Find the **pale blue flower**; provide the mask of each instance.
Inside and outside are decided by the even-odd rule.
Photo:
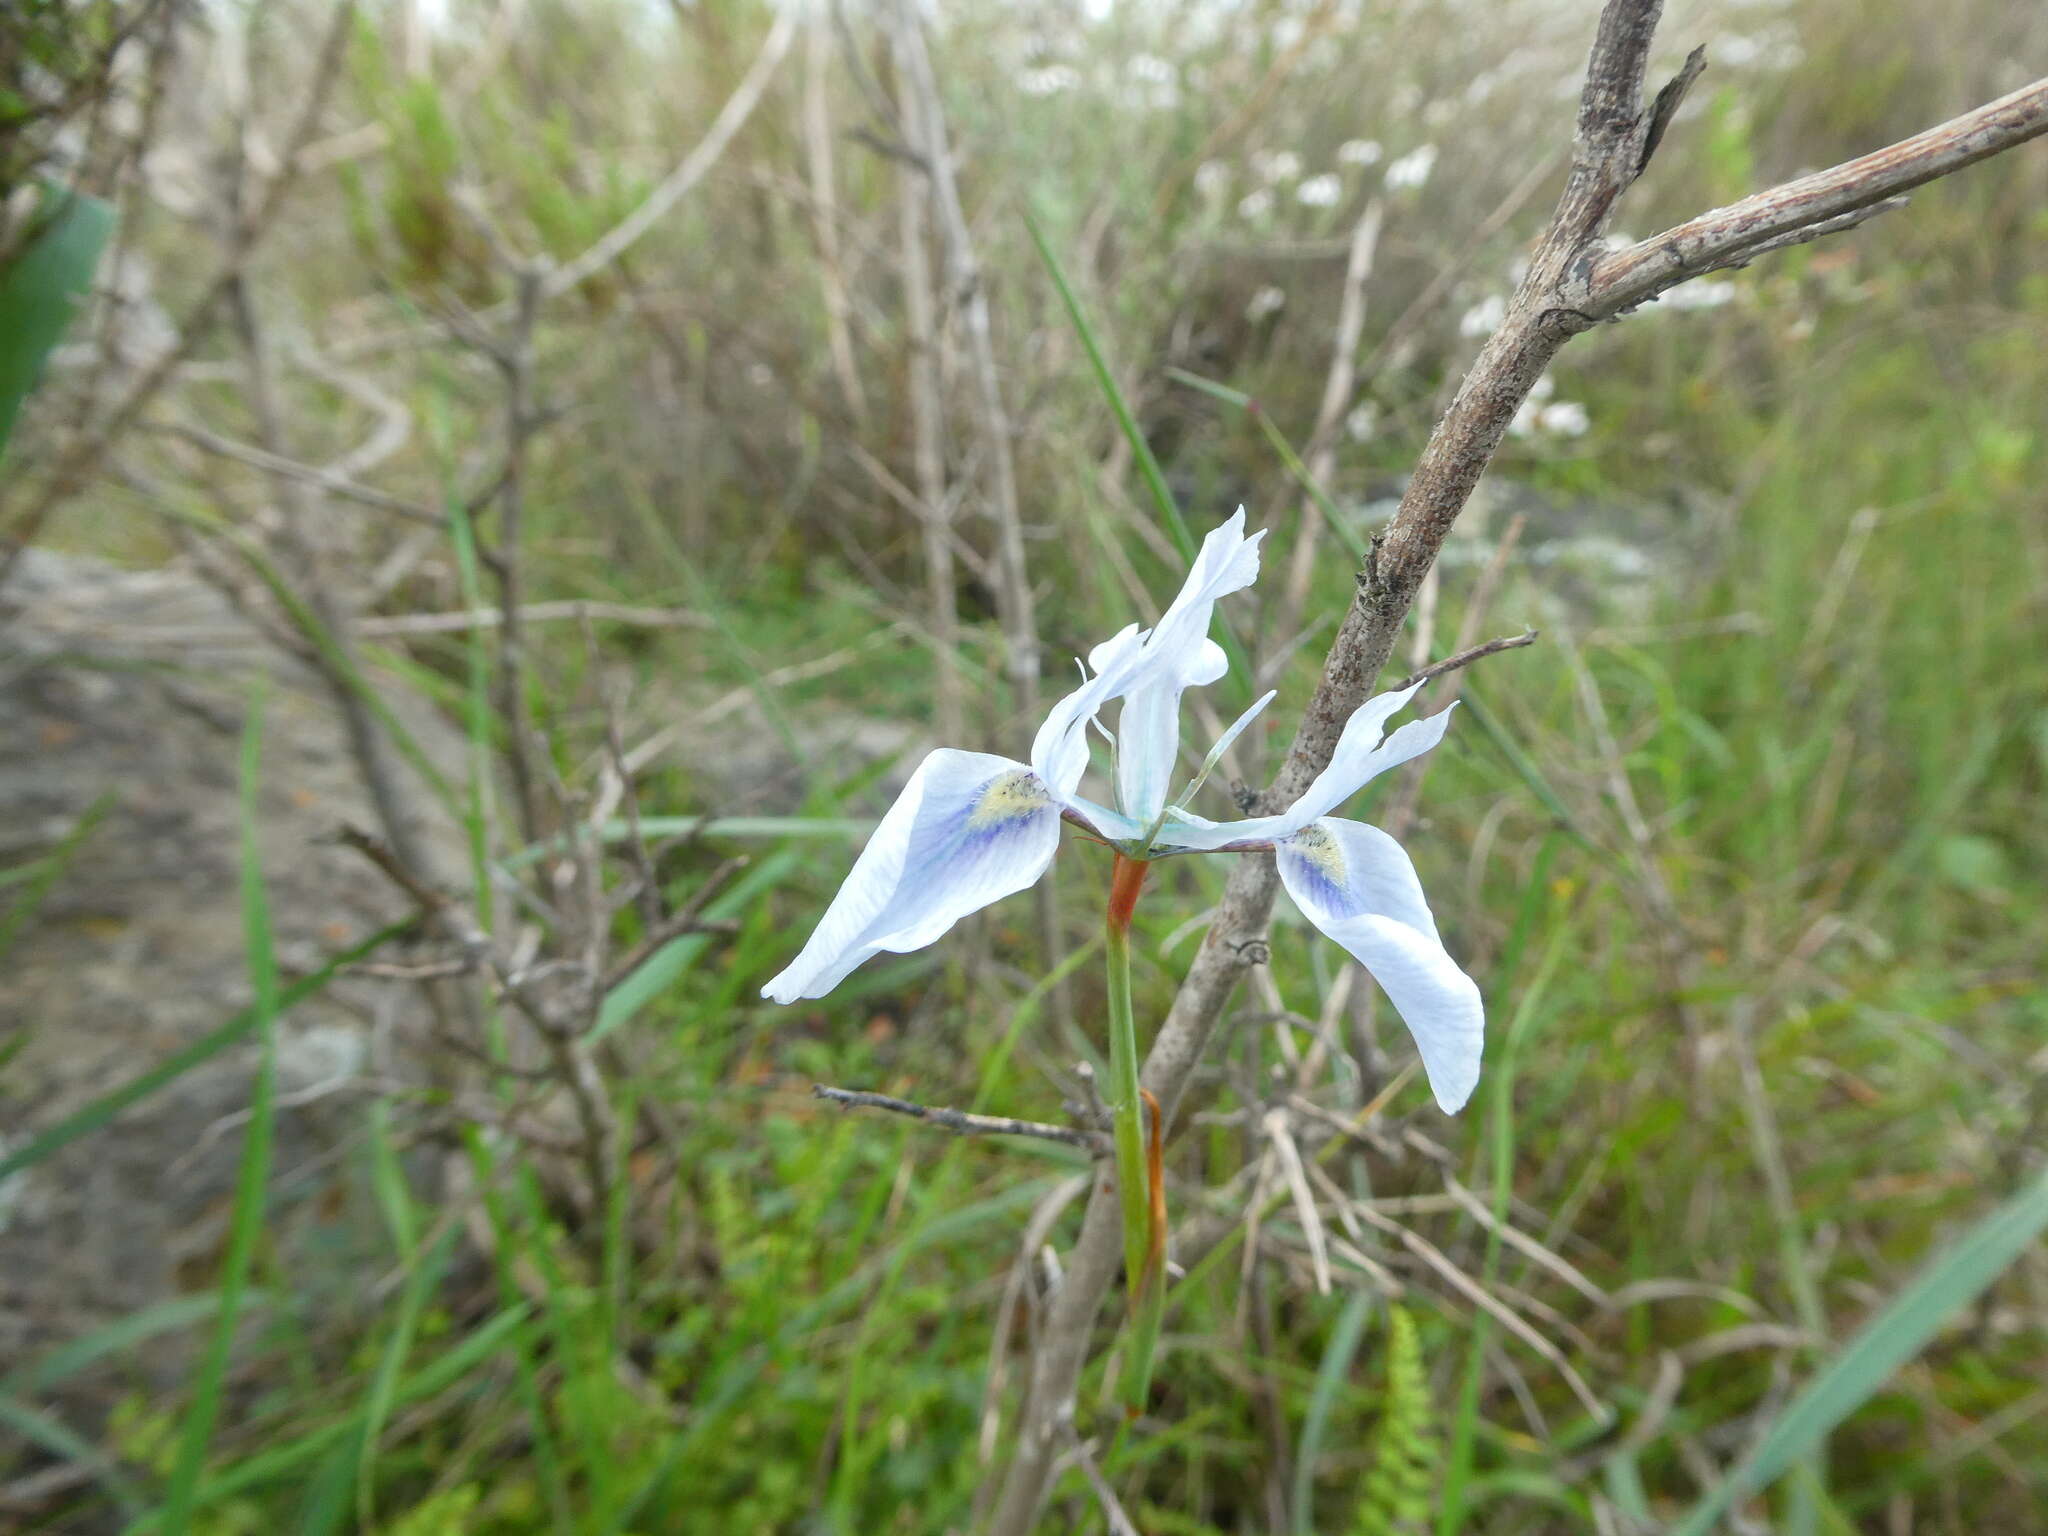
[[[1029,764],[989,754],[941,748],[925,758],[881,822],[803,951],[762,993],[782,1004],[824,995],[873,954],[922,949],[966,916],[1041,879],[1054,855],[1063,818],[1076,823],[1133,859],[1151,860],[1185,853],[1274,849],[1281,881],[1309,921],[1353,955],[1377,979],[1415,1038],[1435,1096],[1447,1113],[1462,1108],[1479,1076],[1483,1015],[1479,991],[1445,951],[1412,864],[1393,838],[1374,827],[1329,815],[1374,777],[1435,747],[1450,723],[1448,710],[1383,735],[1384,725],[1418,690],[1409,688],[1371,698],[1348,721],[1330,763],[1289,811],[1219,824],[1195,814],[1185,804],[1239,733],[1274,696],[1268,692],[1224,732],[1177,800],[1168,799],[1180,765],[1179,706],[1183,691],[1218,680],[1228,668],[1223,651],[1207,637],[1216,601],[1256,581],[1262,533],[1245,536],[1242,509],[1207,537],[1179,595],[1151,632],[1128,628],[1090,653],[1083,683],[1057,703],[1035,736]],[[1111,701],[1121,701],[1114,738],[1113,809],[1078,793],[1088,762],[1087,730]]]

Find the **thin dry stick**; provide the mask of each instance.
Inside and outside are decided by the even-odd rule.
[[[906,94],[915,99],[919,132],[918,148],[930,177],[933,207],[944,242],[948,295],[964,317],[968,365],[974,381],[978,425],[997,542],[997,602],[1018,714],[1035,719],[1039,703],[1040,640],[1024,545],[1022,515],[1015,474],[1011,422],[997,370],[989,302],[954,170],[944,108],[924,36],[922,20],[908,0],[899,0],[896,22]],[[1062,927],[1057,886],[1041,881],[1034,889],[1034,903],[1046,954],[1060,952]],[[1071,1024],[1073,1003],[1070,986],[1063,980],[1052,985],[1047,1002],[1056,1020]]]
[[[943,107],[919,18],[907,4],[898,11],[907,87],[916,100],[921,136],[918,146],[930,174],[934,208],[944,240],[949,293],[965,319],[968,359],[975,385],[983,458],[988,471],[991,511],[996,524],[1001,582],[997,594],[1010,655],[1010,669],[1019,691],[1018,710],[1028,718],[1036,713],[1039,643],[1023,543],[1021,510],[1015,479],[1011,428],[995,361],[990,308],[954,171]]]
[[[1410,674],[1398,685],[1405,688],[1449,673],[1453,680],[1436,695],[1439,708],[1446,708],[1462,694],[1464,667],[1490,654],[1531,644],[1537,638],[1535,630],[1477,645],[1473,643],[1506,574],[1508,563],[1526,525],[1526,517],[1518,513],[1510,522],[1476,584],[1462,616],[1453,655]],[[1394,837],[1404,836],[1417,813],[1422,787],[1430,766],[1425,758],[1407,764],[1383,825]]]
[[[806,26],[804,66],[803,133],[811,197],[810,210],[819,252],[820,280],[825,309],[828,349],[842,393],[856,422],[865,421],[866,401],[854,359],[849,326],[850,305],[844,271],[838,222],[833,146],[827,91],[828,19],[821,13]]]
[[[505,380],[506,448],[500,487],[497,553],[492,565],[500,595],[500,663],[496,674],[497,706],[507,734],[507,762],[523,838],[530,844],[542,836],[523,625],[525,467],[529,445],[540,424],[534,396],[534,335],[547,283],[544,270],[527,262],[516,267],[514,312],[505,344],[491,350]]]
[[[933,1124],[959,1135],[1011,1135],[1046,1140],[1074,1147],[1096,1157],[1108,1155],[1108,1139],[1098,1132],[1053,1124],[970,1113],[950,1108],[926,1106],[881,1093],[818,1085],[813,1087],[813,1096],[849,1108],[872,1108],[886,1110]]]
[[[671,940],[687,934],[705,931],[713,925],[703,917],[704,910],[719,893],[750,861],[744,854],[725,860],[703,880],[684,906],[652,926],[632,951],[612,964],[599,990],[607,995]]]
[[[1439,267],[1429,283],[1389,325],[1358,369],[1368,382],[1376,378],[1387,358],[1429,317],[1464,276],[1475,255],[1486,249],[1489,241],[1516,216],[1541,187],[1549,183],[1566,154],[1560,149],[1538,160],[1486,218]]]
[[[523,604],[516,615],[521,625],[564,621],[613,623],[638,628],[710,628],[712,620],[692,610],[645,607],[591,600],[561,600]],[[356,622],[354,631],[361,636],[378,638],[464,632],[495,628],[505,623],[504,609],[477,609],[378,616]]]
[[[1530,646],[1539,636],[1539,632],[1532,629],[1517,635],[1501,637],[1460,650],[1451,656],[1422,668],[1401,680],[1396,687],[1405,688],[1460,670],[1485,657],[1509,650]]]
[[[1581,96],[1572,168],[1555,214],[1498,331],[1489,339],[1433,434],[1359,585],[1287,758],[1259,808],[1284,809],[1330,760],[1337,738],[1387,662],[1415,592],[1521,404],[1558,349],[1601,317],[1586,277],[1604,261],[1598,243],[1617,199],[1645,168],[1652,129],[1669,122],[1677,96],[1668,91],[1655,112],[1645,107],[1643,79],[1660,0],[1609,0],[1603,9]],[[1028,1536],[1043,1501],[1095,1323],[1122,1257],[1118,1201],[1096,1195],[1091,1200],[1035,1359],[1015,1454],[991,1529],[993,1536]],[[1843,214],[2035,136],[2048,118],[2048,85],[2044,83],[1895,148],[1746,201],[1768,211],[1745,217],[1747,233],[1775,240],[1835,223]],[[1262,939],[1278,883],[1269,855],[1249,855],[1234,868],[1206,938],[1148,1056],[1142,1079],[1173,1115],[1247,965],[1264,954]],[[1657,282],[1627,288],[1617,266],[1598,295],[1609,316],[1659,290]],[[1757,248],[1728,238],[1700,241],[1683,275],[1697,275],[1714,249],[1730,259]],[[1646,244],[1665,250],[1675,244],[1661,236]]]
[[[897,161],[899,258],[901,262],[908,354],[905,360],[910,401],[915,502],[922,529],[927,607],[935,661],[935,720],[943,741],[963,741],[964,717],[957,656],[958,629],[951,520],[943,446],[942,393],[937,373],[936,312],[930,258],[926,243],[930,200],[929,181],[920,168]],[[924,143],[917,93],[905,88],[897,106],[904,133],[913,145]],[[907,80],[909,72],[903,35],[914,22],[899,15],[892,42],[898,57],[898,79]]]
[[[1110,1536],[1140,1536],[1138,1530],[1122,1507],[1107,1479],[1097,1464],[1089,1444],[1075,1436],[1070,1453],[1076,1464],[1080,1466],[1102,1511]]]
[[[776,18],[755,60],[702,139],[636,209],[578,257],[549,273],[540,297],[551,300],[565,294],[611,264],[644,235],[712,168],[759,102],[794,37],[798,25],[796,8],[787,8]]]
[[[390,740],[357,686],[367,675],[353,649],[337,582],[314,527],[321,514],[317,493],[308,483],[283,474],[273,475],[284,512],[281,540],[292,551],[305,600],[315,618],[328,632],[341,664],[336,666],[319,646],[308,652],[339,712],[350,752],[384,833],[408,868],[431,872],[432,867],[414,804]],[[265,452],[280,460],[289,458],[283,436],[284,425],[253,301],[239,272],[227,291],[231,318],[245,352],[249,401]]]
[[[1885,148],[1700,215],[1652,237],[1601,257],[1578,280],[1573,306],[1595,320],[1618,315],[1687,280],[1717,270],[1744,265],[1762,253],[1847,229],[1875,214],[1900,206],[1900,194],[2048,132],[2048,77]]]
[[[1010,1353],[1009,1340],[1014,1319],[1027,1305],[1026,1293],[1039,1250],[1045,1246],[1053,1227],[1068,1206],[1086,1191],[1092,1175],[1079,1175],[1057,1183],[1036,1206],[1027,1222],[995,1313],[996,1323],[992,1330],[977,1442],[977,1460],[983,1468],[992,1464],[999,1448],[1003,1396]],[[975,1523],[984,1515],[997,1487],[985,1480],[977,1488]]]
[[[1277,1107],[1267,1113],[1264,1123],[1264,1134],[1277,1153],[1280,1169],[1286,1181],[1304,1230],[1318,1294],[1329,1295],[1331,1288],[1331,1275],[1323,1226],[1291,1129],[1287,1110]]]
[[[276,475],[304,482],[343,500],[349,500],[438,528],[445,526],[445,519],[431,508],[362,484],[342,473],[278,455],[254,446],[240,443],[191,423],[177,422],[155,427],[209,453],[240,462]]]
[[[567,600],[527,604],[521,610],[521,620],[528,624],[562,621],[614,623],[639,628],[704,628],[711,622],[701,614],[686,610],[648,608],[597,601]],[[348,631],[357,639],[392,639],[494,629],[504,621],[501,609],[479,609],[372,616],[351,620]],[[245,629],[200,624],[151,627],[123,626],[121,633],[133,636],[138,643],[170,648],[194,646],[215,647],[255,643]],[[80,632],[98,632],[88,625]]]
[[[627,855],[633,871],[631,900],[647,932],[659,931],[665,916],[661,882],[643,832],[636,779],[625,764],[625,751],[620,716],[629,689],[622,678],[616,687],[607,686],[593,629],[587,624],[581,628],[587,663],[603,700],[605,773],[586,822],[593,835],[601,835],[600,826],[607,816],[597,815],[597,805],[615,801],[625,814]]]
[[[1560,1349],[1519,1315],[1464,1272],[1439,1249],[1410,1228],[1381,1215],[1366,1202],[1355,1202],[1353,1208],[1366,1223],[1393,1237],[1460,1294],[1491,1315],[1550,1364],[1598,1424],[1612,1423],[1615,1412],[1594,1394]]]
[[[356,768],[388,840],[406,866],[433,876],[417,813],[392,745],[358,685],[364,676],[348,635],[343,582],[322,536],[323,504],[315,487],[303,478],[273,470],[272,476],[284,515],[277,539],[290,556],[309,611],[332,638],[335,660],[320,647],[309,647],[311,659],[335,702]],[[268,348],[244,266],[235,265],[228,275],[223,298],[243,353],[245,391],[263,453],[276,463],[291,462],[284,412]],[[250,222],[244,216],[250,166],[248,155],[249,123],[238,121],[226,243],[232,252]],[[246,76],[239,96],[246,110],[252,91]]]
[[[1366,290],[1373,268],[1383,217],[1383,205],[1377,197],[1368,203],[1353,231],[1325,386],[1311,435],[1302,457],[1312,482],[1327,487],[1334,473],[1337,432],[1353,396],[1359,345],[1367,312]],[[1305,609],[1323,529],[1323,517],[1313,498],[1304,494],[1279,613],[1272,628],[1279,634],[1294,633]]]

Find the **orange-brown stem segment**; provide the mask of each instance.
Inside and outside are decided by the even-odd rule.
[[[1132,859],[1119,851],[1115,856],[1110,894],[1107,911],[1107,921],[1112,928],[1122,932],[1128,932],[1136,904],[1149,868],[1149,861]]]
[[[1163,1283],[1167,1228],[1166,1198],[1163,1169],[1163,1115],[1159,1100],[1150,1090],[1141,1088],[1140,1094],[1148,1114],[1147,1164],[1150,1221],[1145,1283],[1147,1287]]]

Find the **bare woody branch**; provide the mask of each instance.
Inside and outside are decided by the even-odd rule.
[[[191,422],[145,423],[151,429],[165,432],[210,454],[234,460],[282,477],[312,485],[334,496],[432,526],[441,526],[446,519],[432,508],[362,484],[335,470],[302,462],[219,435]]]
[[[1584,278],[1584,295],[1574,306],[1595,319],[1617,315],[1690,278],[1740,264],[1767,250],[1848,227],[1898,202],[1903,193],[2048,132],[2048,79],[2041,79],[1999,99],[1887,147],[1708,212],[1597,260]]]
[[[881,1109],[931,1123],[959,1135],[1011,1135],[1046,1140],[1074,1147],[1096,1157],[1108,1155],[1108,1139],[1098,1132],[1038,1122],[974,1114],[950,1108],[927,1106],[881,1093],[815,1085],[812,1096],[849,1108]]]
[[[1588,66],[1571,168],[1558,207],[1498,330],[1487,342],[1433,433],[1391,523],[1377,540],[1286,759],[1257,809],[1270,813],[1288,807],[1331,759],[1337,738],[1384,668],[1421,582],[1533,384],[1568,339],[1687,278],[1850,223],[1909,189],[2048,130],[2048,84],[2033,86],[1902,144],[1759,195],[1611,255],[1599,243],[1617,201],[1642,171],[1699,65],[1695,57],[1646,109],[1643,82],[1660,0],[1606,0]],[[1097,1317],[1122,1264],[1118,1198],[1096,1190],[1042,1331],[1009,1472],[990,1529],[994,1536],[1028,1536],[1049,1488]],[[1265,956],[1263,937],[1278,883],[1270,855],[1247,854],[1232,872],[1210,928],[1146,1060],[1141,1082],[1161,1099],[1170,1122],[1245,970]]]

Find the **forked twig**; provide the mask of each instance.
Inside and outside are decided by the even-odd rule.
[[[1531,629],[1519,635],[1502,637],[1470,647],[1412,673],[1396,684],[1396,688],[1407,688],[1461,669],[1487,656],[1531,645],[1539,638],[1539,632]]]

